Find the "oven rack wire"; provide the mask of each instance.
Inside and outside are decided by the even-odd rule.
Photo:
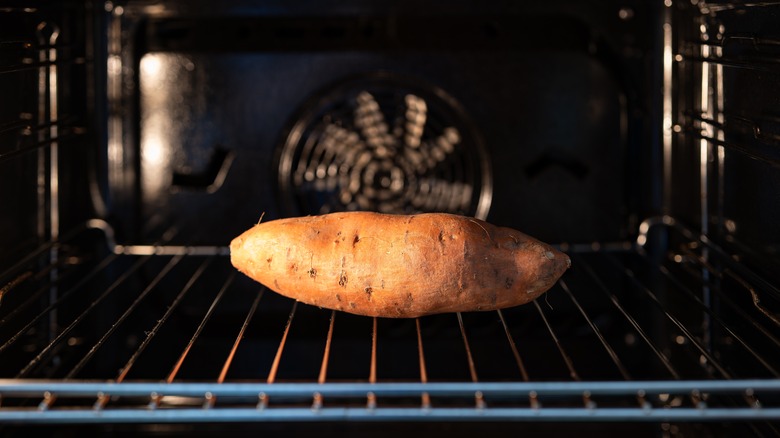
[[[57,149],[58,144],[83,135],[87,131],[82,122],[72,109],[60,102],[59,77],[77,71],[82,71],[94,65],[94,58],[85,54],[82,46],[74,42],[63,42],[59,39],[62,30],[57,23],[42,18],[28,34],[8,36],[0,42],[0,80],[18,84],[18,91],[22,97],[12,96],[13,104],[8,104],[8,108],[17,108],[19,112],[7,112],[14,117],[0,121],[0,163],[40,150],[51,152]],[[22,21],[27,20],[39,11],[37,7],[0,7],[0,14],[15,15]]]
[[[514,372],[496,379],[483,377],[482,331],[470,314],[442,315],[458,336],[467,371],[459,378],[440,378],[425,351],[440,341],[423,328],[432,324],[427,317],[414,319],[415,378],[384,378],[380,345],[389,339],[381,319],[358,317],[370,321],[368,369],[364,375],[330,378],[338,329],[350,316],[285,300],[289,310],[274,331],[276,341],[268,346],[268,372],[230,377],[243,343],[270,298],[282,299],[261,287],[225,342],[232,344],[214,376],[191,378],[183,372],[197,349],[226,295],[237,292],[240,275],[229,269],[225,247],[116,245],[109,225],[97,219],[32,252],[0,275],[3,296],[0,307],[0,361],[13,350],[26,350],[25,360],[14,367],[4,365],[0,381],[0,422],[65,423],[220,421],[443,421],[493,420],[508,421],[623,421],[646,422],[769,420],[780,421],[780,381],[777,360],[780,349],[780,325],[773,307],[780,299],[776,286],[734,259],[726,248],[688,229],[668,215],[643,221],[637,242],[559,246],[572,256],[573,268],[549,294],[568,301],[597,350],[587,354],[604,356],[613,371],[591,378],[589,361],[569,338],[561,319],[556,319],[556,306],[540,299],[521,308],[534,315],[555,360],[561,362],[559,375],[538,376],[528,365],[527,338],[518,336],[519,315],[510,309],[492,312],[493,335],[499,334]],[[120,327],[134,322],[142,302],[159,291],[167,276],[187,261],[195,262],[193,274],[143,330],[143,339],[127,352],[118,374],[107,378],[89,374],[89,362],[96,361]],[[158,377],[133,377],[133,368],[179,310],[189,293],[213,295],[201,309],[194,331],[180,334],[182,348],[171,363],[160,364]],[[60,357],[79,342],[74,333],[108,302],[108,298],[155,259],[161,267],[140,285],[131,303],[66,366]],[[294,342],[301,312],[325,314],[328,323],[318,342],[321,354],[317,372],[306,378],[284,378],[285,354]],[[609,314],[621,318],[633,342],[641,345],[655,372],[636,371],[636,365],[599,321],[602,310],[588,299],[597,294],[610,306]],[[111,248],[103,259],[86,263],[73,256],[54,257],[55,266],[40,263],[56,248],[65,252],[68,240],[98,229]],[[644,295],[668,329],[666,333],[646,325],[647,321],[621,292],[611,289],[616,275],[636,293]],[[685,313],[669,307],[669,292],[641,273],[649,267],[689,303]],[[42,305],[39,301],[70,272],[68,264],[89,266],[85,274]],[[102,290],[90,291],[90,280],[117,262],[126,266]],[[660,258],[648,251],[658,234],[684,242]],[[43,343],[22,346],[41,323],[59,318]],[[212,271],[221,278],[215,295],[200,284]],[[65,319],[61,304],[82,299],[81,310]],[[42,307],[27,320],[16,321],[37,305]],[[737,351],[729,355],[721,351],[723,344]],[[15,307],[4,306],[17,294]],[[688,321],[692,309],[700,318]]]

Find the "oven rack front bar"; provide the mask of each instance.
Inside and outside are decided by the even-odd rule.
[[[0,380],[0,392],[4,400],[25,397],[47,400],[54,397],[80,400],[84,405],[64,408],[50,408],[43,402],[38,406],[0,408],[0,422],[78,423],[124,422],[139,423],[159,422],[308,421],[379,421],[394,420],[417,421],[459,421],[482,420],[513,421],[548,420],[664,422],[675,421],[780,420],[780,407],[756,405],[743,407],[710,407],[703,401],[691,406],[659,407],[646,403],[631,407],[609,405],[609,396],[632,396],[639,399],[681,396],[702,400],[715,395],[752,397],[756,395],[780,396],[780,381],[773,379],[753,379],[734,381],[649,381],[547,382],[438,382],[426,383],[404,382],[366,383],[181,383],[135,382],[122,383],[48,380],[6,380]],[[497,406],[484,405],[432,407],[428,405],[408,406],[393,404],[389,407],[368,403],[364,405],[338,404],[340,400],[351,399],[440,397],[474,399],[476,393]],[[115,407],[98,402],[107,397],[149,401]],[[225,400],[225,407],[215,406],[215,400]],[[549,398],[555,404],[546,408],[543,401]],[[280,400],[277,405],[267,403],[267,399]],[[604,406],[596,402],[601,396],[606,400]],[[322,398],[329,401],[324,407]]]

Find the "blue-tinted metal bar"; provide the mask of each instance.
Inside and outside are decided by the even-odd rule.
[[[432,396],[471,396],[479,390],[487,397],[513,397],[534,391],[540,396],[565,395],[580,396],[585,390],[594,395],[635,395],[641,391],[647,395],[660,394],[678,394],[687,395],[694,391],[702,393],[780,393],[780,379],[710,380],[617,381],[522,382],[432,382],[423,384],[418,382],[366,383],[283,383],[195,383],[133,382],[114,383],[109,382],[25,379],[0,379],[0,396],[40,396],[46,392],[55,393],[61,396],[94,396],[99,393],[116,396],[147,396],[151,393],[168,396],[201,397],[209,391],[215,396],[236,397],[245,396],[256,397],[260,392],[272,396],[309,398],[315,392],[332,397],[363,397],[369,392],[388,397],[418,396],[423,392],[427,392]]]
[[[525,408],[440,408],[432,409],[410,408],[388,408],[332,407],[317,409],[292,407],[259,409],[249,408],[217,408],[147,409],[143,408],[94,410],[90,409],[46,410],[29,409],[0,411],[0,421],[6,422],[43,423],[166,423],[179,422],[232,422],[373,421],[469,421],[479,420],[509,422],[536,421],[616,421],[649,422],[685,421],[774,420],[780,418],[780,408],[750,409],[710,408],[706,409],[686,408],[665,409],[661,408],[644,409],[640,408],[543,408],[539,409]]]

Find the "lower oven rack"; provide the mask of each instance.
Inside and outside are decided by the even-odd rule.
[[[395,320],[359,317],[298,304],[247,281],[230,268],[227,248],[164,245],[117,245],[106,222],[95,221],[31,252],[0,275],[0,423],[118,423],[374,421],[568,421],[691,422],[764,421],[773,432],[780,417],[780,328],[774,308],[780,297],[773,284],[735,259],[731,251],[689,230],[668,216],[643,222],[638,241],[560,246],[572,256],[572,268],[546,296],[518,309]],[[71,241],[98,230],[110,248],[101,259],[72,252]],[[171,279],[186,264],[190,270],[180,284]],[[652,251],[653,241],[669,242],[667,251]]]

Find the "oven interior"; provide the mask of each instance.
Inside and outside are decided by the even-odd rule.
[[[647,435],[775,435],[780,427],[780,298],[778,266],[780,187],[780,83],[777,69],[779,5],[697,1],[551,2],[545,4],[345,2],[139,2],[12,2],[0,9],[0,334],[0,430],[18,437],[31,425],[52,433],[102,432],[215,433],[237,427],[268,431],[311,430],[385,434],[441,431],[458,436],[480,430],[601,434],[604,429]],[[443,211],[478,217],[521,230],[569,253],[573,266],[551,291],[530,304],[499,311],[436,315],[404,320],[362,317],[295,303],[238,274],[229,263],[228,242],[260,220],[356,209],[404,213]]]

